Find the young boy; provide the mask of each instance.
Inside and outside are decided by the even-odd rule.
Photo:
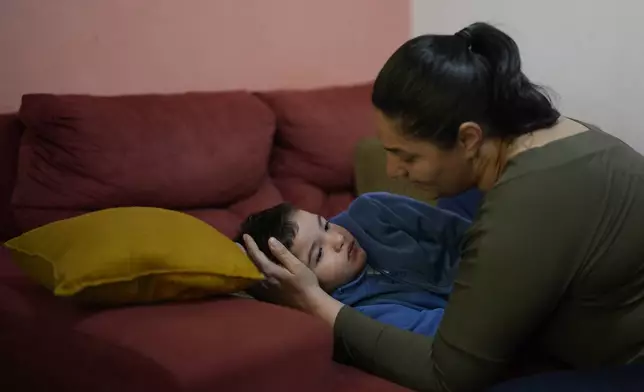
[[[459,259],[460,244],[464,233],[470,224],[471,215],[478,206],[480,194],[467,193],[442,203],[449,207],[469,216],[465,218],[455,213],[402,196],[385,193],[367,193],[354,200],[347,210],[328,221],[317,215],[282,204],[250,216],[242,225],[236,242],[242,243],[242,234],[249,234],[268,257],[273,257],[267,245],[269,237],[274,237],[284,244],[297,258],[314,271],[323,289],[344,304],[350,306],[379,321],[421,334],[434,335],[442,317]]]

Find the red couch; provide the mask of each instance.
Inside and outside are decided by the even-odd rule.
[[[177,209],[195,215],[231,237],[246,215],[288,199],[297,206],[329,216],[345,208],[353,197],[353,150],[359,139],[373,135],[368,85],[314,91],[261,93],[234,92],[110,97],[25,95],[19,113],[0,116],[0,240],[49,222],[101,208],[130,205],[145,205]],[[398,391],[402,388],[362,372],[332,362],[332,336],[329,328],[311,317],[295,311],[252,300],[230,297],[204,301],[103,310],[80,307],[69,300],[58,299],[29,280],[14,266],[6,249],[0,250],[0,391],[277,391]]]

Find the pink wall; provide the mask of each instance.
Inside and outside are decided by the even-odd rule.
[[[389,54],[411,34],[409,0],[154,0],[62,0],[50,1],[28,0],[1,0],[0,8],[0,113],[18,109],[21,94],[32,92],[113,94],[148,92],[175,92],[191,90],[302,88],[335,84],[348,84],[372,79]]]

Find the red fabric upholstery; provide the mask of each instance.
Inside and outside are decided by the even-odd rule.
[[[174,208],[191,208],[223,205],[254,193],[266,175],[266,164],[271,150],[274,131],[274,117],[269,108],[250,94],[242,92],[173,95],[104,97],[78,96],[26,95],[19,116],[29,131],[35,134],[34,154],[23,175],[19,176],[14,201],[17,206],[68,209],[92,209],[134,204]]]
[[[17,234],[18,232],[11,208],[11,197],[14,186],[18,161],[19,148],[22,132],[22,128],[17,116],[13,114],[0,115],[0,241],[5,240]]]
[[[281,192],[285,200],[290,200],[296,207],[310,212],[319,214],[325,217],[329,218],[346,209],[355,196],[352,191],[328,191],[311,184],[304,179],[294,178],[277,178],[273,180],[275,184]]]
[[[328,217],[346,208],[354,194],[353,164],[354,152],[360,139],[376,135],[373,120],[373,111],[370,99],[371,85],[356,86],[305,91],[283,91],[264,93],[259,95],[273,110],[277,117],[277,127],[276,142],[270,165],[270,172],[285,199],[293,202],[296,206]]]
[[[207,208],[185,209],[181,211],[198,218],[208,223],[230,238],[234,237],[238,233],[239,227],[244,218],[254,212],[283,202],[282,196],[270,180],[267,177],[254,194],[247,198],[235,202],[223,208]],[[60,220],[87,213],[89,210],[79,210],[14,207],[17,224],[23,232],[55,221]]]
[[[233,235],[241,219],[253,212],[278,203],[283,199],[268,179],[267,164],[272,146],[275,124],[272,111],[252,94],[241,92],[113,97],[26,95],[19,114],[33,143],[19,173],[13,199],[17,218],[23,230],[49,222],[49,214],[64,215],[117,206],[140,205],[189,210],[196,209],[213,209],[208,220],[228,234]],[[244,208],[237,204],[245,199]]]
[[[21,231],[96,209],[124,205],[148,205],[180,209],[207,222],[231,237],[248,214],[281,202],[285,194],[291,202],[331,215],[346,207],[352,198],[351,156],[354,145],[361,135],[371,132],[366,108],[367,87],[319,91],[266,94],[281,121],[280,149],[274,150],[275,114],[259,98],[244,92],[112,97],[32,95],[24,97],[20,115],[27,128],[21,140],[21,127],[15,116],[0,117],[0,235],[15,234],[16,226],[8,207],[13,190],[13,213]],[[329,327],[302,313],[252,300],[223,298],[208,301],[113,309],[87,309],[55,297],[23,275],[10,259],[9,251],[0,247],[0,391],[29,390],[66,391],[158,391],[162,392],[251,391],[403,391],[398,386],[331,361],[332,337]],[[276,152],[273,169],[278,178],[268,176],[269,155]],[[317,133],[327,132],[333,143]]]
[[[144,391],[271,391],[275,390],[342,391],[368,390],[396,391],[402,389],[381,380],[331,362],[332,336],[327,326],[300,312],[251,300],[227,298],[199,302],[113,309],[82,309],[69,302],[55,298],[22,275],[11,263],[6,249],[0,249],[0,347],[2,351],[0,364],[4,376],[0,378],[0,390],[95,391],[139,392]]]

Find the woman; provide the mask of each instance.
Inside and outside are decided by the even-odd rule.
[[[278,243],[270,247],[283,266],[271,264],[250,238],[245,238],[252,257],[264,271],[285,303],[321,318],[334,328],[337,358],[414,389],[436,391],[476,391],[518,372],[561,368],[581,369],[644,362],[644,158],[619,140],[583,123],[560,116],[545,94],[522,74],[518,47],[510,37],[488,24],[476,23],[452,36],[429,35],[411,39],[394,53],[376,78],[373,94],[379,137],[388,152],[388,175],[405,178],[434,190],[441,196],[451,196],[475,187],[487,193],[478,217],[464,240],[460,267],[444,318],[434,340],[385,326],[335,301],[320,289],[314,275]]]

